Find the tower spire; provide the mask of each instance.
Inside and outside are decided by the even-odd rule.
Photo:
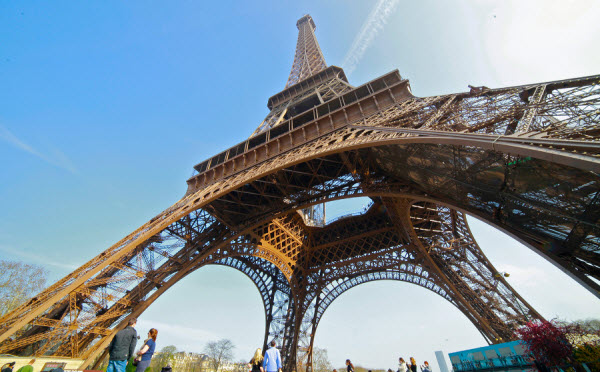
[[[297,26],[299,30],[295,56],[291,71],[285,87],[286,88],[295,84],[302,80],[311,76],[327,67],[324,57],[320,48],[314,32],[316,28],[314,21],[310,15],[305,15],[297,21]]]

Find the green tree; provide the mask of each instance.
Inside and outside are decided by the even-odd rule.
[[[47,271],[43,267],[18,261],[14,261],[0,260],[0,317],[1,317],[18,307],[30,298],[45,288],[47,277]]]
[[[175,353],[177,353],[177,349],[174,345],[170,345],[162,348],[159,353],[156,354],[152,359],[151,363],[151,367],[156,371],[160,371],[164,367],[173,363],[174,359]]]
[[[235,346],[231,340],[227,339],[223,339],[207,343],[205,350],[206,355],[210,358],[210,367],[216,372],[218,372],[221,367],[223,363],[233,358],[233,351],[235,348]]]

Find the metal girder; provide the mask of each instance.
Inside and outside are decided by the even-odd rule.
[[[511,340],[514,329],[528,320],[542,318],[498,273],[477,245],[467,225],[463,212],[471,213],[516,237],[600,296],[600,218],[598,210],[600,187],[600,76],[596,76],[497,89],[475,89],[470,92],[422,98],[412,96],[408,82],[395,71],[357,87],[350,86],[341,68],[326,65],[314,34],[314,21],[307,15],[298,22],[299,36],[295,59],[286,89],[269,99],[270,113],[251,138],[196,166],[184,197],[135,231],[0,320],[0,351],[24,355],[50,355],[85,359],[83,368],[96,359],[129,318],[138,316],[177,281],[207,264],[221,264],[242,271],[257,285],[265,307],[265,343],[272,338],[281,346],[286,372],[311,368],[314,335],[324,311],[341,293],[363,283],[376,280],[400,280],[427,288],[459,308],[490,343]],[[367,211],[313,227],[301,211],[327,201],[366,195],[374,201]]]
[[[296,22],[299,30],[296,52],[290,75],[286,84],[286,88],[297,83],[302,80],[313,75],[323,69],[327,66],[314,32],[316,28],[315,24],[310,15],[306,15]]]
[[[536,87],[534,92],[530,99],[529,106],[526,110],[522,118],[518,123],[515,132],[518,134],[525,133],[529,131],[532,123],[538,112],[538,108],[543,101],[544,96],[546,91],[546,85],[541,85]]]

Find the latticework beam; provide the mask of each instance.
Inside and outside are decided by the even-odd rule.
[[[528,320],[542,318],[498,273],[474,241],[463,214],[469,213],[511,234],[555,264],[600,297],[600,141],[600,76],[497,89],[475,89],[469,92],[422,98],[412,96],[408,82],[395,71],[355,88],[349,85],[341,69],[326,66],[314,35],[314,24],[308,15],[298,22],[300,33],[295,61],[287,89],[269,99],[270,114],[251,138],[195,166],[197,173],[188,180],[188,191],[183,198],[132,233],[0,320],[0,353],[38,356],[50,355],[85,359],[84,367],[97,358],[130,317],[139,315],[175,283],[207,264],[221,264],[242,271],[256,284],[265,305],[265,343],[273,337],[282,348],[286,372],[311,367],[314,336],[323,313],[341,293],[363,283],[376,280],[399,280],[429,289],[457,307],[490,343],[513,339],[514,329]],[[369,197],[373,203],[366,211],[325,224],[313,224],[303,211],[323,202],[359,196]]]
[[[291,72],[285,87],[287,88],[292,85],[315,74],[327,67],[324,57],[320,48],[314,32],[316,28],[315,24],[310,15],[306,15],[298,20],[297,25],[299,31],[295,54]]]

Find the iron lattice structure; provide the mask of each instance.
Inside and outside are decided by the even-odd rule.
[[[286,88],[268,100],[269,115],[251,138],[195,166],[196,174],[188,180],[188,191],[182,199],[58,282],[0,320],[0,353],[64,356],[83,359],[85,367],[99,358],[115,333],[124,327],[129,317],[137,317],[163,293],[194,270],[210,264],[226,265],[245,273],[259,288],[266,312],[265,343],[274,338],[281,347],[286,371],[310,369],[314,336],[323,313],[340,294],[357,285],[376,280],[397,280],[421,286],[441,296],[462,311],[490,344],[512,339],[515,327],[541,316],[504,280],[478,247],[465,220],[467,212],[520,240],[600,297],[599,157],[600,76],[496,89],[475,88],[468,92],[423,98],[412,96],[408,82],[396,70],[356,88],[350,85],[341,67],[326,66],[314,34],[314,21],[307,15],[298,21],[299,35],[293,67]],[[314,224],[304,211],[328,201],[361,196],[371,198],[372,204],[364,213],[348,216],[325,225]]]

